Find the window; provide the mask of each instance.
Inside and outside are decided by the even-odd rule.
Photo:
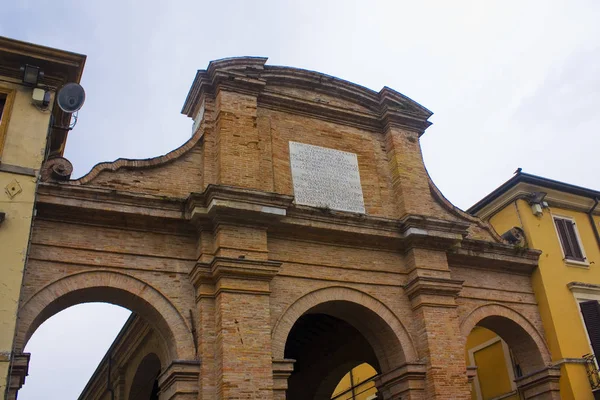
[[[15,91],[7,88],[0,87],[0,160],[1,158],[3,149],[12,105],[14,101],[14,97]]]
[[[595,300],[591,301],[585,301],[580,303],[580,308],[593,352],[597,355],[600,355],[600,303]]]
[[[585,262],[586,260],[579,239],[575,223],[572,219],[566,218],[554,217],[554,220],[557,232],[563,251],[565,259],[581,262]]]
[[[3,111],[6,104],[6,98],[7,98],[6,94],[0,93],[0,124],[1,126],[2,122]]]

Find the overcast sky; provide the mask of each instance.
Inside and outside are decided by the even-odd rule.
[[[432,125],[421,139],[426,166],[435,182],[449,200],[464,210],[506,180],[518,166],[528,172],[600,190],[598,160],[600,116],[600,3],[596,0],[551,1],[341,1],[137,1],[18,1],[3,2],[0,18],[0,35],[82,53],[88,56],[82,82],[88,96],[75,129],[69,135],[65,156],[75,165],[74,178],[85,174],[95,163],[120,157],[143,158],[164,154],[189,139],[192,121],[179,113],[197,69],[204,69],[210,60],[226,57],[250,55],[269,57],[268,64],[293,66],[323,72],[378,90],[385,85],[399,91],[433,111]],[[128,314],[117,308],[79,306],[63,311],[40,327],[26,348],[32,352],[31,371],[19,400],[76,398]],[[100,320],[103,330],[91,324]],[[49,359],[51,350],[59,355]]]

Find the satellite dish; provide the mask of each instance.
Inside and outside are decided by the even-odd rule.
[[[85,92],[82,86],[76,83],[71,82],[65,85],[60,89],[57,95],[57,104],[64,112],[69,113],[73,113],[78,110],[83,106],[85,99]]]

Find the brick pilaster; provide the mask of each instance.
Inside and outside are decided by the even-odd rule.
[[[462,282],[451,279],[444,252],[420,249],[413,249],[408,251],[407,256],[413,268],[410,274],[411,278],[406,286],[406,292],[410,299],[413,311],[417,345],[419,355],[426,364],[425,399],[440,399],[467,400],[471,398],[466,371],[466,366],[464,355],[465,338],[461,337],[456,303],[455,299],[462,287]]]
[[[221,88],[216,95],[216,114],[215,135],[217,175],[217,183],[225,185],[256,189],[261,189],[260,178],[261,174],[260,170],[261,152],[259,145],[260,140],[257,116],[257,94],[230,91],[226,88]]]
[[[252,228],[222,223],[215,228],[212,243],[213,256],[201,254],[199,260],[190,276],[197,290],[197,302],[201,321],[206,326],[199,326],[199,346],[204,360],[202,370],[207,376],[201,378],[201,399],[225,399],[242,397],[246,399],[273,399],[273,370],[271,346],[270,317],[270,281],[278,273],[280,263],[267,260],[266,245],[266,230],[259,228]]]
[[[385,135],[385,140],[389,166],[392,176],[392,185],[394,196],[397,206],[399,217],[409,214],[420,215],[431,215],[432,199],[430,192],[428,176],[424,166],[419,141],[419,134],[414,131],[388,125]]]

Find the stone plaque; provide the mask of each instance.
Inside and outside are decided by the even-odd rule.
[[[295,199],[297,204],[319,207],[326,207],[337,210],[360,213],[365,213],[364,203],[357,158],[356,154],[317,146],[293,142],[289,142],[291,168]]]

